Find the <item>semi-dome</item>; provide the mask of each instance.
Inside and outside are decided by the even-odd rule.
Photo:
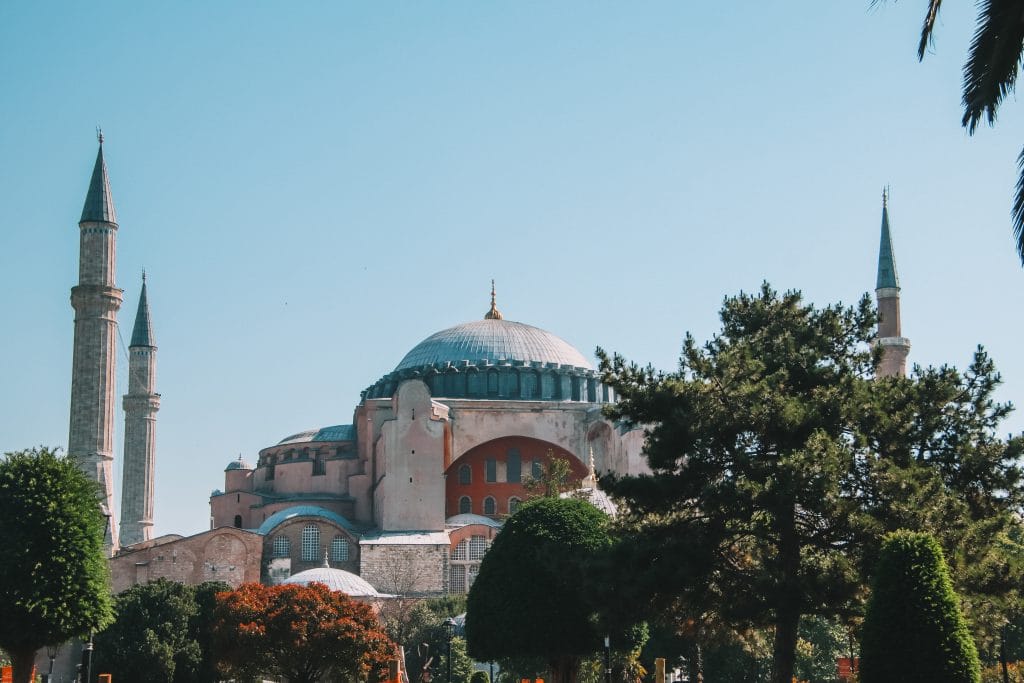
[[[409,351],[394,370],[398,371],[432,365],[442,366],[448,363],[457,364],[464,360],[473,363],[484,361],[492,363],[519,361],[530,363],[555,364],[590,369],[591,365],[581,352],[561,338],[545,330],[522,323],[500,319],[484,319],[453,326],[429,336]]]

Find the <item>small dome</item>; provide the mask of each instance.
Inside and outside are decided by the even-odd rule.
[[[330,590],[343,592],[351,597],[380,597],[380,595],[372,585],[360,576],[343,570],[326,567],[316,567],[293,575],[282,583],[288,584],[307,585],[314,582],[326,585]]]
[[[430,365],[443,365],[447,362],[456,363],[465,360],[473,362],[486,361],[496,363],[502,361],[516,361],[550,363],[592,369],[591,365],[581,352],[564,340],[549,332],[523,323],[495,318],[490,318],[457,325],[438,332],[425,339],[408,352],[395,369],[396,371]]]
[[[242,470],[252,470],[255,468],[250,464],[242,459],[241,453],[237,459],[231,462],[226,466],[225,471]]]

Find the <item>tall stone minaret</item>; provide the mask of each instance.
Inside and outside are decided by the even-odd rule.
[[[909,339],[902,336],[900,312],[900,290],[890,232],[888,212],[888,192],[883,190],[883,199],[881,233],[876,288],[876,296],[879,320],[876,342],[882,349],[882,357],[876,372],[877,377],[903,376],[906,374],[906,362],[911,345]]]
[[[123,476],[121,508],[120,537],[122,545],[129,545],[149,540],[152,536],[154,490],[156,414],[160,404],[160,395],[155,392],[156,349],[147,298],[146,278],[143,272],[141,292],[129,349],[129,389],[123,400],[125,416]]]
[[[115,400],[116,318],[124,293],[115,284],[117,221],[103,154],[103,138],[99,134],[99,149],[80,222],[79,284],[71,289],[71,304],[75,312],[73,357],[68,454],[88,476],[99,483],[107,513],[113,515],[113,489],[112,473]],[[117,549],[117,529],[111,517],[110,534],[107,538],[108,551]]]

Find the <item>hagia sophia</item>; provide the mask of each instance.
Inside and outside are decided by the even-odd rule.
[[[277,582],[318,578],[370,596],[433,596],[468,591],[482,558],[506,516],[527,496],[526,482],[544,472],[555,457],[569,462],[573,477],[597,499],[594,472],[644,473],[643,428],[609,422],[601,409],[616,398],[584,355],[553,333],[506,318],[499,309],[492,282],[490,305],[479,319],[450,326],[424,339],[361,394],[347,422],[297,431],[253,455],[225,462],[224,478],[210,496],[210,530],[190,536],[152,536],[157,414],[161,401],[155,385],[157,350],[144,277],[129,347],[129,387],[123,401],[125,419],[121,508],[109,545],[114,592],[160,577],[190,583],[219,579],[235,585],[248,581]],[[107,509],[113,512],[116,317],[123,297],[115,282],[117,221],[101,140],[80,223],[79,284],[71,290],[75,322],[69,454],[102,487]],[[885,201],[876,287],[880,318],[877,343],[885,350],[879,374],[904,373],[910,345],[899,329],[899,294]]]

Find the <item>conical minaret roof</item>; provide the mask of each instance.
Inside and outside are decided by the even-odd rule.
[[[883,191],[883,200],[881,231],[876,289],[890,288],[898,289],[899,285],[895,262],[894,252],[891,238],[887,205],[887,192]]]
[[[103,155],[102,135],[99,135],[99,148],[80,222],[103,222],[116,224],[117,220],[106,167]]]
[[[155,347],[155,341],[153,333],[147,298],[146,281],[145,274],[143,274],[142,287],[131,339],[129,347]]]

